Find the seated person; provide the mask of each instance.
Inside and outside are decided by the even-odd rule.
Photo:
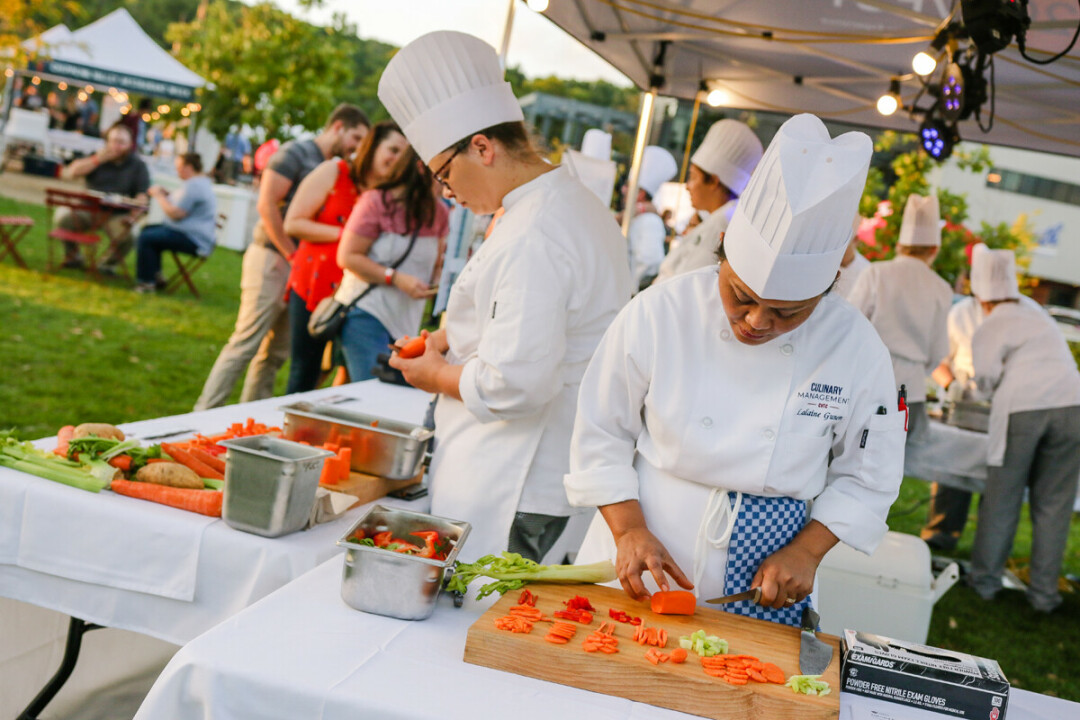
[[[150,184],[149,173],[145,163],[136,155],[130,129],[117,123],[107,130],[105,147],[94,154],[74,161],[63,168],[60,177],[66,181],[85,177],[88,190],[120,195],[145,202]],[[101,271],[106,274],[113,272],[130,247],[131,226],[138,213],[119,211],[111,216],[105,225],[110,235],[119,239],[116,251],[102,263]],[[75,232],[85,232],[93,229],[95,217],[89,212],[58,208],[53,220],[58,227]],[[65,252],[62,267],[79,268],[86,266],[77,243],[65,242]]]
[[[215,244],[217,205],[211,181],[202,171],[202,161],[198,154],[188,153],[175,158],[177,174],[184,182],[182,187],[169,194],[160,185],[151,187],[148,194],[160,204],[166,216],[165,223],[146,226],[138,237],[136,251],[136,292],[152,292],[165,287],[165,281],[161,274],[161,253],[171,250],[205,258],[211,253]]]

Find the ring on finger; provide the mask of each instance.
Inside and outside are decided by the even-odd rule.
[[[791,606],[795,604],[798,600],[794,598],[790,597],[788,597],[785,602],[785,606]]]

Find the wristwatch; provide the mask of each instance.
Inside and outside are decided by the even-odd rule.
[[[386,285],[392,285],[394,276],[396,272],[395,268],[390,267],[386,267],[384,275]]]

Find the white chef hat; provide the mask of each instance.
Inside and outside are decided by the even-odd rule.
[[[1015,257],[1014,251],[1005,249],[991,250],[983,243],[977,243],[972,251],[971,291],[981,301],[994,301],[1019,298]]]
[[[898,244],[905,246],[941,246],[941,228],[939,202],[936,194],[925,196],[911,194],[907,200],[899,233]]]
[[[678,171],[677,163],[670,152],[658,146],[648,146],[644,149],[639,178],[639,188],[644,190],[652,197],[656,194],[663,183],[672,179]]]
[[[593,128],[586,131],[583,137],[581,148],[581,154],[587,157],[603,160],[610,160],[612,147],[612,135],[602,130]]]
[[[852,233],[851,222],[863,190],[873,147],[868,135],[853,131],[831,139],[822,121],[812,114],[799,114],[785,122],[772,140],[739,202],[725,236],[724,247],[731,268],[760,298],[793,302],[808,299],[825,291],[835,278]]]
[[[495,50],[479,38],[456,31],[437,31],[422,36],[402,48],[388,63],[379,82],[378,97],[425,163],[457,142],[481,130],[500,123],[524,120],[523,113],[499,64]]]
[[[763,154],[763,147],[759,139],[748,126],[735,120],[723,119],[713,124],[708,130],[704,139],[691,158],[691,162],[707,173],[718,177],[721,182],[736,195],[741,195],[745,189],[753,171]]]

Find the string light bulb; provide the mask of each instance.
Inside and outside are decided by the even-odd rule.
[[[720,89],[714,89],[707,94],[706,99],[706,103],[711,107],[718,107],[725,104],[728,99],[727,93]]]
[[[549,6],[549,0],[527,0],[527,5],[530,10],[539,13],[545,12]]]
[[[912,58],[912,67],[914,72],[920,76],[924,77],[933,73],[937,65],[936,59],[925,51],[921,51]]]
[[[900,95],[900,81],[896,78],[891,79],[888,92],[882,95],[878,100],[876,106],[879,113],[884,116],[889,116],[896,112],[902,103]]]

